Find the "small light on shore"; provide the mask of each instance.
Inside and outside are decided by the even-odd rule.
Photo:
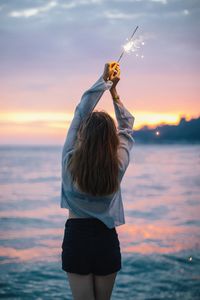
[[[160,133],[159,131],[155,131],[157,132],[155,133],[157,136],[161,134]]]
[[[192,261],[192,257],[191,256],[187,259],[190,261]]]

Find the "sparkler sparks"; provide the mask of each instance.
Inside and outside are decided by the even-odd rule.
[[[137,53],[141,47],[145,45],[144,38],[141,36],[137,37],[139,38],[133,40],[129,40],[123,47],[124,51],[127,53],[135,52],[136,53],[136,57],[140,56],[139,55],[138,53]],[[140,55],[141,56],[139,57],[144,58],[144,55]]]
[[[127,53],[131,51],[132,48],[134,43],[132,42],[134,41],[129,41],[128,43],[123,46],[123,47],[125,51],[126,53],[127,51]]]
[[[135,52],[136,56],[137,57],[144,58],[144,55],[140,55],[137,53],[140,48],[145,45],[144,38],[143,36],[139,36],[138,38],[134,39],[133,38],[134,35],[138,28],[138,25],[133,32],[130,38],[131,39],[127,39],[127,43],[123,45],[123,51],[120,56],[118,60],[118,62],[120,61],[124,53],[126,53],[130,54],[131,52]]]
[[[134,35],[138,28],[138,25],[133,32],[130,38],[130,41],[128,42],[132,41]],[[125,51],[125,49],[124,49],[120,56],[118,60],[118,63],[120,61]],[[131,46],[127,47],[130,48],[130,47]]]

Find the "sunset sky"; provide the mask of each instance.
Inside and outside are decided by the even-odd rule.
[[[122,50],[122,46],[138,24],[139,28],[136,34],[136,38],[142,35],[145,39],[145,45],[138,51],[139,57],[134,54],[125,54],[121,62],[121,80],[118,88],[122,101],[135,117],[135,124],[133,129],[138,129],[144,125],[155,126],[160,123],[177,124],[181,116],[185,116],[188,120],[200,116],[200,50],[200,4],[199,0],[78,0],[74,1],[56,0],[52,1],[44,0],[16,0],[10,1],[0,0],[0,124],[0,144],[62,144],[64,140],[76,106],[80,100],[82,94],[87,89],[99,78],[107,61],[117,60]],[[114,110],[108,90],[103,96],[96,108],[107,110],[114,118]]]

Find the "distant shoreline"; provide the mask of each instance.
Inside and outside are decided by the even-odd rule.
[[[168,124],[157,126],[152,129],[148,128],[148,126],[144,126],[144,127],[138,130],[133,130],[132,135],[135,140],[136,143],[140,143],[145,144],[149,143],[154,144],[200,144],[200,117],[195,119],[192,119],[188,121],[183,117],[182,117],[178,125],[166,125]]]
[[[187,146],[192,146],[192,145],[196,146],[200,145],[200,141],[195,142],[181,141],[178,142],[174,141],[161,141],[153,142],[137,141],[135,138],[135,146],[146,146],[144,145],[149,146],[147,145],[157,146],[161,145],[165,146],[169,145],[180,146],[180,145]],[[62,149],[63,145],[57,145],[51,144],[47,145],[37,144],[0,144],[0,149],[4,149],[8,148],[13,149],[13,148],[17,149],[24,148],[42,148],[40,149],[49,148]]]

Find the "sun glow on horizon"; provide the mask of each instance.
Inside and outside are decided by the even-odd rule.
[[[36,112],[25,111],[21,112],[0,112],[0,119],[1,129],[0,134],[1,140],[1,144],[8,143],[13,140],[22,143],[26,142],[27,140],[32,142],[37,141],[41,141],[45,143],[49,141],[58,142],[62,142],[66,134],[73,117],[75,113],[49,112]],[[135,121],[133,129],[138,130],[144,126],[148,126],[149,129],[153,129],[155,127],[159,125],[166,124],[177,125],[179,122],[181,117],[184,116],[188,120],[192,117],[181,112],[175,113],[168,113],[141,111],[135,113],[131,113],[135,116]],[[110,113],[111,116],[115,119],[115,113]]]
[[[57,112],[56,113],[52,112],[33,112],[26,111],[22,112],[8,112],[0,113],[0,122],[2,123],[6,122],[13,123],[18,123],[23,124],[21,123],[38,122],[60,122],[65,121],[70,122],[72,119],[73,115],[69,113],[65,113]]]

